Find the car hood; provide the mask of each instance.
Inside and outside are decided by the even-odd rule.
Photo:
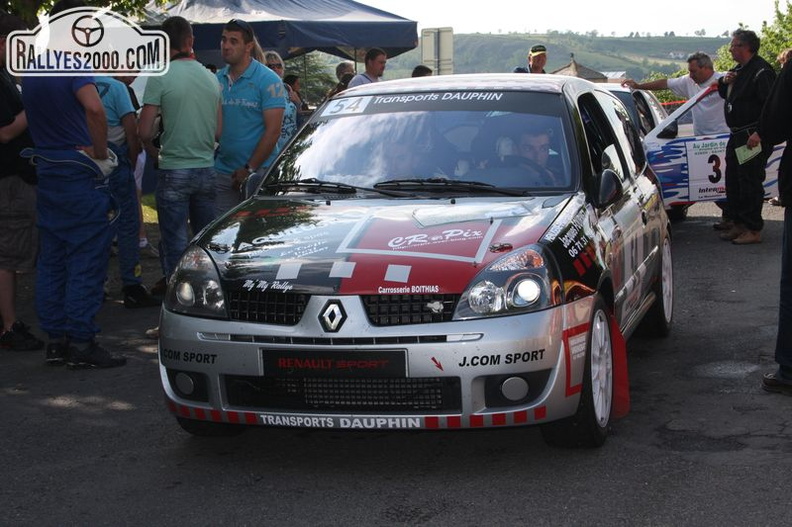
[[[214,223],[199,238],[197,243],[212,255],[226,289],[295,292],[318,294],[457,294],[462,292],[477,273],[494,260],[520,247],[537,242],[569,201],[571,196],[510,199],[463,199],[410,201],[390,200],[364,200],[316,201],[265,199],[250,199]]]

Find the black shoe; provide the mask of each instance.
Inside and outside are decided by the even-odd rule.
[[[33,351],[42,349],[45,343],[31,334],[29,326],[20,321],[15,321],[10,330],[0,335],[0,348],[15,351]]]
[[[167,282],[165,277],[163,277],[157,281],[155,285],[151,289],[151,295],[155,296],[162,297],[166,294],[167,288]]]
[[[766,391],[775,393],[779,393],[787,395],[792,395],[792,379],[787,379],[781,376],[780,372],[764,374],[762,381],[762,388]]]
[[[124,302],[124,306],[129,309],[152,307],[156,307],[161,305],[161,300],[150,295],[142,285],[138,284],[137,285],[127,286],[123,287]]]
[[[67,342],[63,341],[55,341],[49,343],[46,348],[46,355],[45,360],[49,366],[61,366],[65,364],[67,359],[69,346]]]
[[[73,369],[84,368],[111,368],[125,365],[127,361],[126,357],[111,355],[107,350],[100,346],[93,340],[86,349],[80,350],[73,345],[69,347],[67,363],[68,367]]]

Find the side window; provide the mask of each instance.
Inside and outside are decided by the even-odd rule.
[[[638,170],[639,171],[643,169],[646,163],[646,159],[642,141],[634,123],[632,123],[626,110],[618,105],[616,105],[615,110],[618,118],[621,124],[621,129],[624,133],[628,149],[626,149]]]
[[[615,116],[613,109],[613,98],[605,95],[602,100],[590,93],[583,95],[578,99],[578,103],[586,134],[589,151],[593,165],[594,173],[598,173],[607,168],[615,171],[624,182],[629,172],[627,162],[623,152],[624,147],[614,132],[615,125],[612,121],[618,122],[619,129],[622,125]],[[602,101],[611,107],[601,106]]]
[[[640,122],[635,124],[640,127],[642,135],[648,134],[657,124],[653,116],[652,111],[643,95],[639,92],[633,92],[632,94],[639,117]]]
[[[628,113],[621,102],[610,94],[598,93],[597,97],[600,102],[615,133],[616,140],[620,149],[625,155],[624,159],[626,171],[625,173],[631,176],[637,173],[639,168],[642,169],[645,162],[643,147],[634,126],[631,121]]]

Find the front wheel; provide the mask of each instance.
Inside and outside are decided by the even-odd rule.
[[[540,428],[545,442],[552,446],[569,447],[598,447],[604,444],[607,436],[613,398],[613,344],[610,328],[610,319],[605,303],[598,294],[594,303],[590,326],[582,391],[578,408],[574,416],[544,425]]]

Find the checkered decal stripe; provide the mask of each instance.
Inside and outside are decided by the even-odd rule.
[[[540,422],[546,418],[547,410],[546,406],[539,406],[531,410],[527,410],[480,415],[473,415],[468,417],[458,416],[428,416],[423,418],[423,428],[428,429],[450,429],[473,428],[524,425]],[[192,419],[222,423],[256,425],[261,423],[256,412],[246,412],[207,410],[195,407],[191,407],[174,402],[166,397],[166,402],[171,413],[177,416]]]

